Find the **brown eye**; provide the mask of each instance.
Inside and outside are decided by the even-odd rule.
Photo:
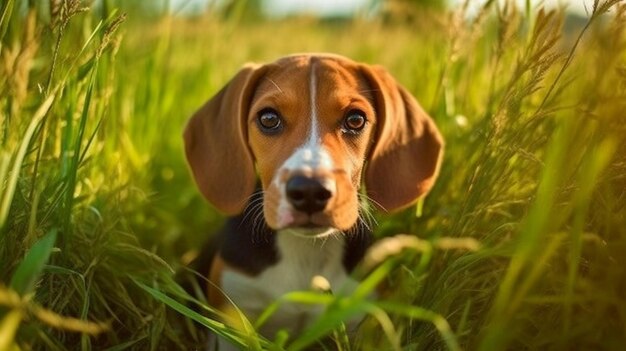
[[[344,132],[347,132],[353,134],[357,134],[361,132],[365,126],[367,121],[366,116],[365,118],[365,113],[359,110],[351,110],[346,116],[343,123],[343,128]]]
[[[269,108],[261,110],[258,114],[257,121],[261,131],[267,134],[273,134],[279,132],[282,128],[282,120],[277,111]]]

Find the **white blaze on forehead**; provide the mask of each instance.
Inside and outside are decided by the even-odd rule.
[[[307,145],[315,145],[316,143],[320,143],[318,132],[319,122],[318,124],[317,107],[317,78],[315,72],[315,66],[311,65],[310,80],[310,87],[309,85],[310,93],[311,115],[311,133]]]
[[[300,147],[286,160],[280,169],[296,170],[300,170],[304,172],[308,172],[323,169],[329,170],[333,169],[333,162],[329,153],[323,145],[320,135],[320,126],[317,108],[317,77],[314,64],[311,68],[309,85],[310,93],[310,129],[308,137],[304,144]]]
[[[308,140],[302,148],[303,154],[302,159],[307,165],[316,169],[332,169],[333,163],[331,158],[326,148],[322,145],[322,141],[320,135],[320,126],[317,108],[317,75],[315,70],[316,66],[312,64],[311,66],[309,86],[310,92],[310,106],[311,110],[310,119],[310,132]]]

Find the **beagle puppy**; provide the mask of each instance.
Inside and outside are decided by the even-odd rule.
[[[190,119],[184,132],[185,153],[195,181],[206,199],[223,213],[232,216],[214,242],[206,266],[200,267],[209,277],[208,300],[215,307],[225,310],[233,302],[252,322],[273,302],[288,292],[310,289],[312,278],[318,276],[326,278],[332,290],[348,292],[358,284],[349,275],[372,241],[372,236],[364,217],[361,200],[366,199],[385,212],[407,208],[429,191],[437,177],[443,151],[443,140],[435,124],[414,98],[383,68],[356,62],[341,56],[329,54],[299,54],[281,58],[270,64],[250,64],[243,67],[226,86],[200,108]],[[321,312],[317,306],[282,305],[259,331],[272,340],[279,329],[286,329],[291,335],[304,329]]]

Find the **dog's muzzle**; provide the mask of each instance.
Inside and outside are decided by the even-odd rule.
[[[300,175],[294,175],[286,182],[286,195],[287,199],[294,209],[305,213],[309,215],[323,211],[327,206],[333,194],[331,189],[321,179]]]

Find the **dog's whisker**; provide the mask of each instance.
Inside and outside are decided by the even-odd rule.
[[[263,197],[252,200],[249,204],[243,217],[240,223],[240,226],[249,222],[250,221],[253,233],[252,234],[252,239],[254,243],[255,237],[256,230],[255,230],[258,214],[260,211],[262,214],[263,204]]]
[[[264,205],[272,207],[275,201],[266,198],[266,192],[263,189],[257,190],[253,196],[258,196],[257,198],[250,200],[248,212],[246,215],[245,220],[251,220],[252,233],[252,240],[256,242],[262,240],[268,243],[271,230],[268,226],[264,218]]]
[[[247,203],[247,204],[244,209],[244,212],[252,205],[260,201],[263,201],[264,196],[264,192],[263,190],[259,190],[257,191],[256,191],[246,199]]]
[[[372,198],[368,195],[363,193],[359,193],[356,195],[360,198],[372,203],[376,205],[382,210],[385,212],[389,212],[384,206],[377,201]]]
[[[373,224],[378,227],[378,222],[373,213],[370,209],[365,208],[361,208],[362,211],[359,212],[359,217],[360,215],[363,219],[363,220],[367,222],[367,224]]]
[[[252,200],[254,201],[250,202],[244,211],[244,216],[242,219],[242,223],[244,223],[253,212],[260,206],[262,206],[262,200]]]
[[[262,216],[263,212],[262,206],[257,206],[252,216],[252,236],[254,241],[258,241],[256,240],[260,238],[260,233],[262,229],[262,227],[260,224],[260,217]]]
[[[253,224],[253,236],[257,239],[267,241],[267,233],[266,227],[267,229],[266,223],[264,218],[264,214],[263,207],[259,206],[254,217]]]
[[[342,231],[334,231],[331,235],[331,237],[335,240],[342,240],[342,239],[346,234]]]
[[[358,221],[358,223],[364,226],[368,231],[372,231],[372,229],[368,224],[366,220],[361,216],[359,216]]]
[[[373,210],[370,208],[361,204],[359,204],[359,216],[366,224],[371,225],[378,226],[378,222],[373,213]],[[368,227],[368,229],[370,229],[371,230],[372,229]]]
[[[261,209],[263,205],[262,198],[258,199],[256,199],[251,201],[246,208],[244,212],[244,216],[239,224],[240,227],[244,224],[252,217],[254,217],[255,213],[257,212],[260,207]]]
[[[257,189],[247,197],[245,199],[246,203],[247,202],[254,200],[255,198],[256,197],[263,194],[265,192],[261,189]],[[262,199],[262,196],[261,197]]]
[[[362,206],[359,206],[358,212],[359,210],[359,216],[361,216],[366,219],[370,219],[372,215],[371,211],[367,208]]]

